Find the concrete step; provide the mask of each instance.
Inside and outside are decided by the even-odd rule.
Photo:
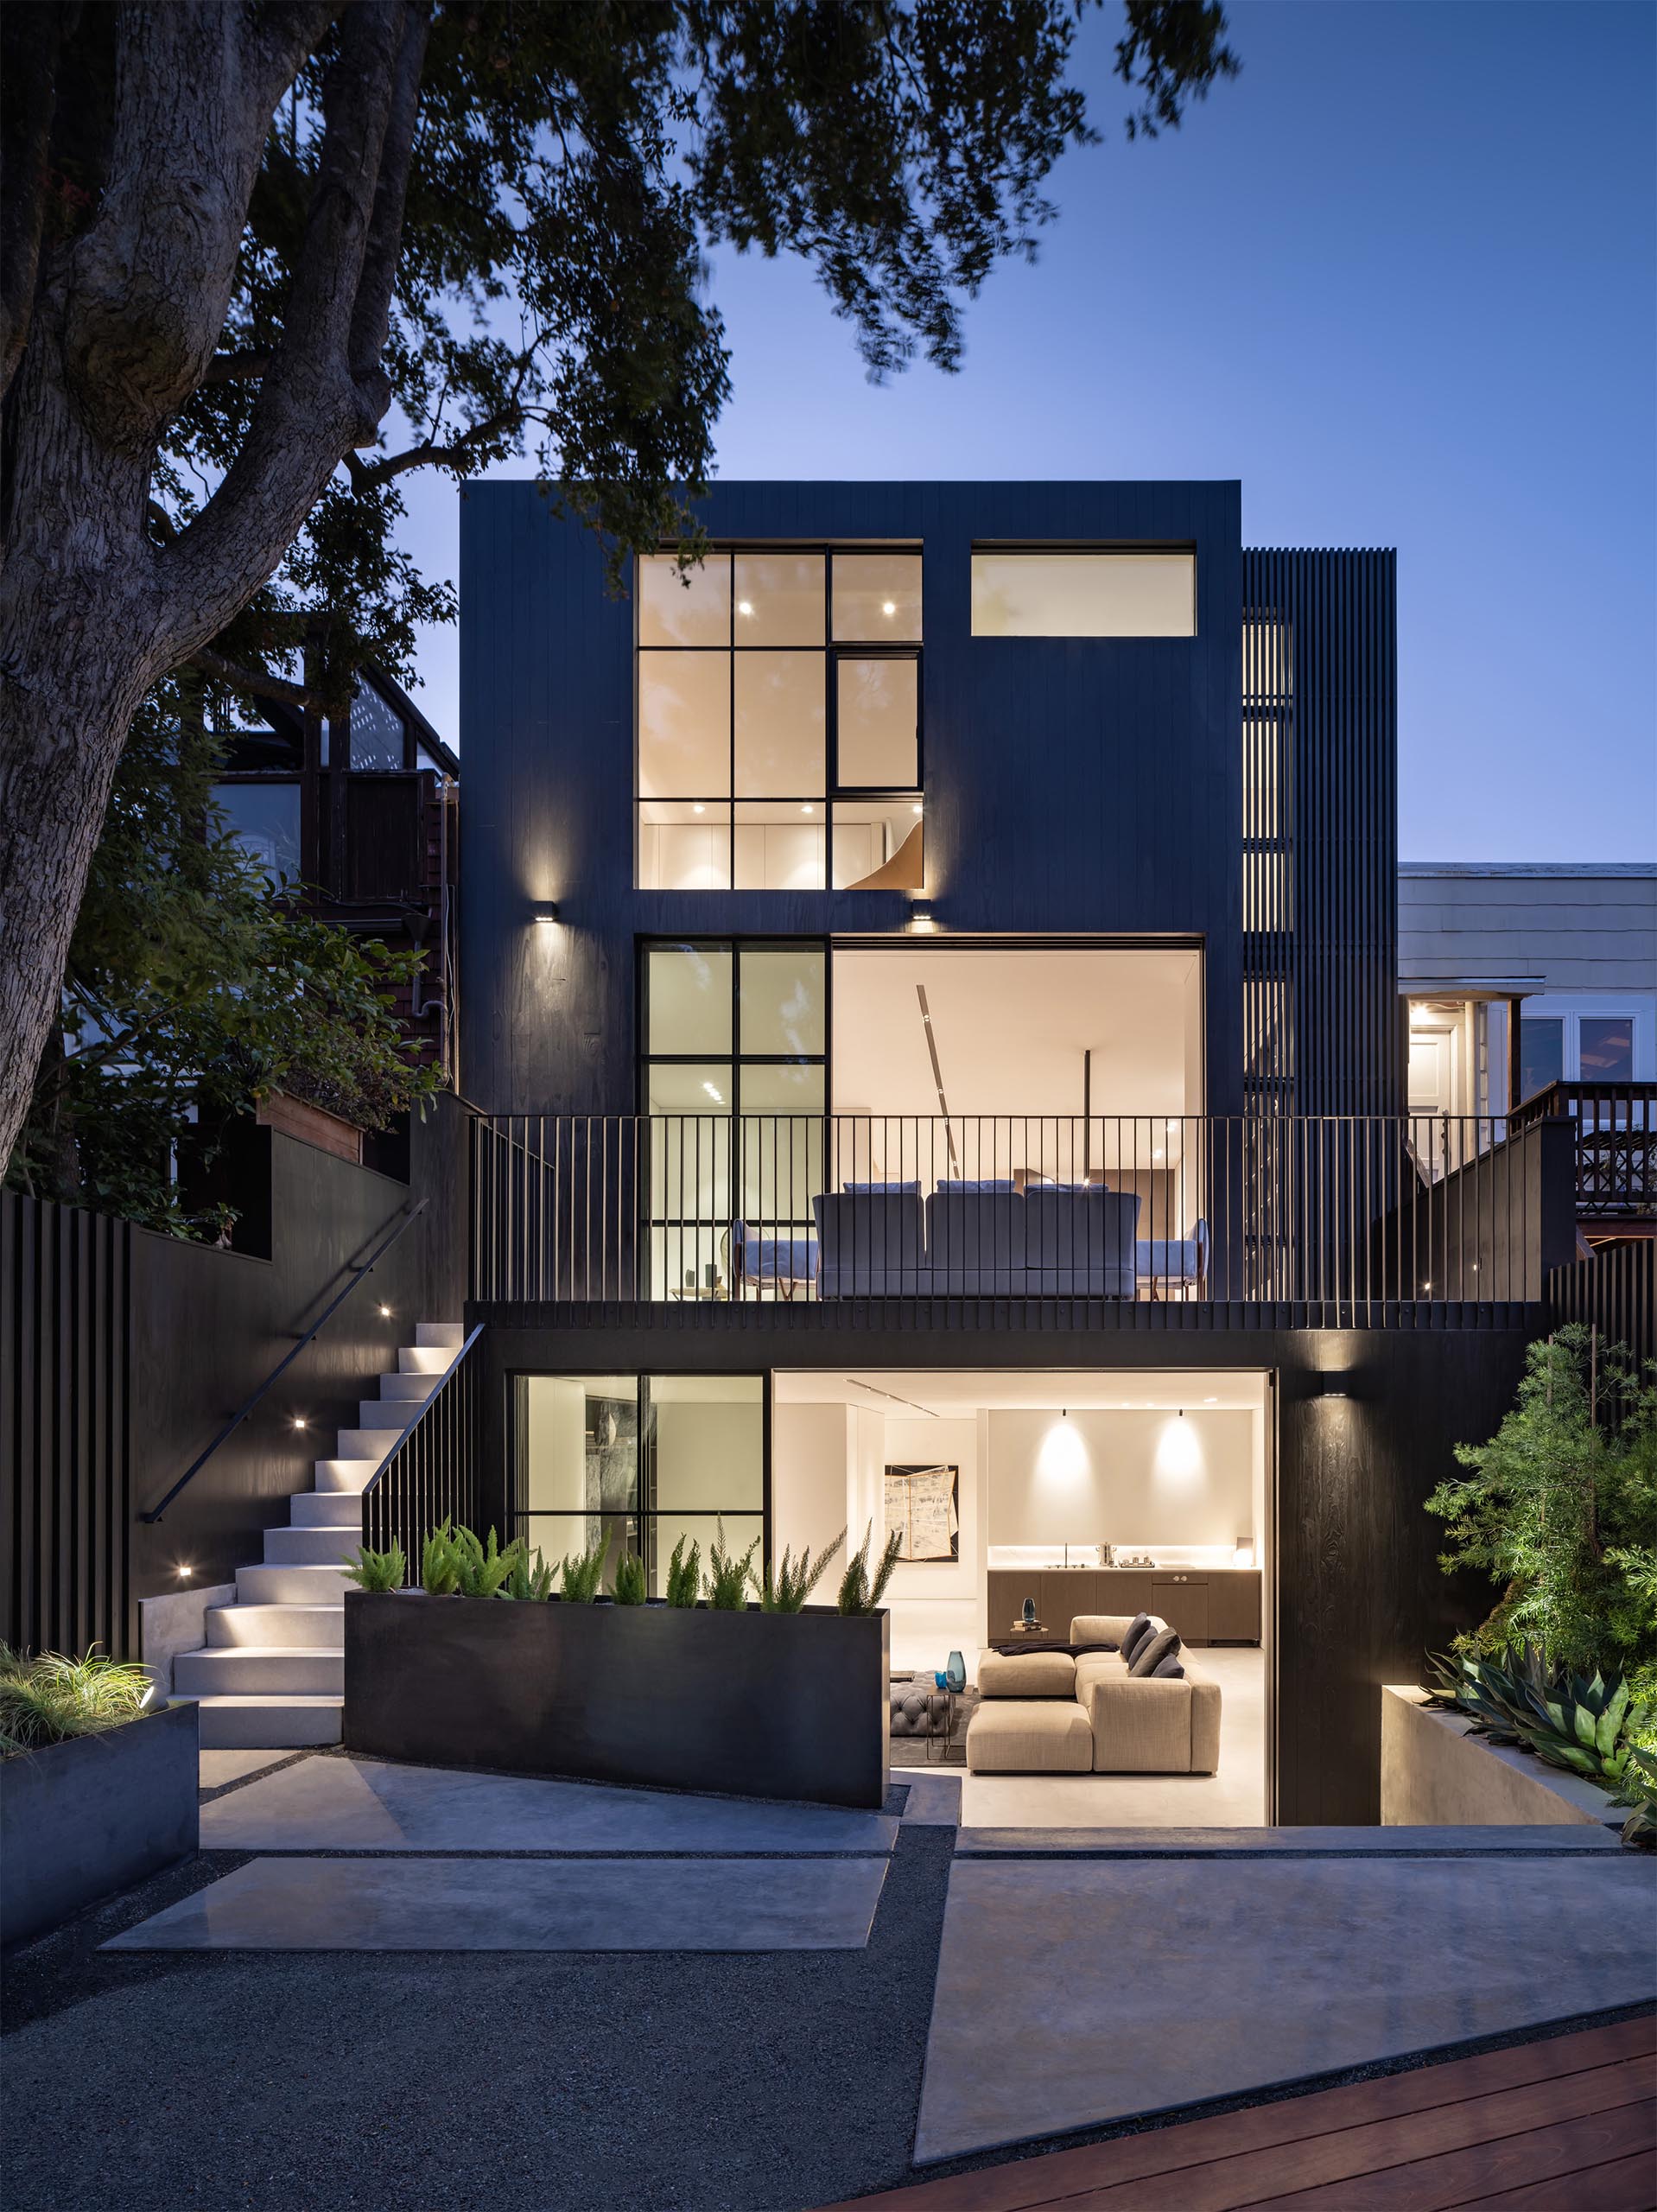
[[[359,1457],[319,1459],[314,1464],[315,1488],[318,1492],[342,1492],[360,1493],[377,1471],[380,1462],[377,1458]]]
[[[250,1605],[319,1605],[343,1599],[345,1592],[353,1586],[337,1567],[314,1564],[266,1564],[238,1568],[236,1577],[238,1601]]]
[[[343,1700],[341,1696],[267,1694],[257,1695],[211,1695],[197,1700],[200,1746],[205,1749],[300,1748],[335,1744],[341,1740]]]
[[[316,1527],[294,1526],[268,1529],[264,1534],[264,1565],[339,1567],[360,1546],[360,1533],[329,1526]]]
[[[453,1357],[453,1350],[446,1346],[426,1346],[400,1347],[398,1357],[398,1370],[401,1374],[439,1376],[446,1370]]]
[[[175,1694],[200,1697],[219,1694],[297,1694],[343,1695],[343,1649],[296,1649],[234,1646],[213,1647],[175,1656],[172,1687]]]
[[[379,1428],[388,1429],[393,1440],[417,1416],[424,1402],[384,1398],[359,1402],[359,1417],[365,1429]]]
[[[311,1529],[331,1528],[349,1533],[354,1539],[361,1534],[362,1508],[359,1496],[353,1491],[315,1491],[295,1496],[290,1501],[290,1521],[293,1527]]]
[[[399,1372],[382,1375],[379,1380],[380,1401],[408,1405],[411,1412],[414,1404],[429,1398],[442,1378],[441,1373],[428,1372],[409,1373]]]
[[[464,1324],[458,1322],[422,1322],[416,1324],[416,1345],[421,1348],[444,1347],[457,1351],[463,1344],[465,1335]]]
[[[380,1421],[374,1426],[340,1429],[338,1433],[337,1451],[339,1458],[371,1460],[371,1474],[377,1470],[397,1443],[403,1426],[402,1421],[391,1426],[384,1425],[383,1408],[371,1402],[367,1409],[381,1416]]]
[[[246,1603],[206,1609],[206,1632],[209,1647],[300,1649],[332,1649],[344,1645],[343,1600],[329,1603]]]

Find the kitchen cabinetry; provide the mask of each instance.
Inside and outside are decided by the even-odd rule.
[[[1035,1570],[991,1569],[987,1578],[987,1632],[990,1643],[1067,1643],[1072,1618],[1087,1613],[1130,1617],[1141,1611],[1161,1617],[1194,1646],[1211,1643],[1259,1643],[1261,1633],[1261,1574],[1259,1569],[1211,1569],[1051,1568]],[[1025,1598],[1033,1598],[1044,1630],[1040,1638],[1012,1637]]]

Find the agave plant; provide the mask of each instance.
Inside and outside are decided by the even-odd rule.
[[[846,1540],[844,1529],[814,1558],[809,1547],[803,1548],[797,1563],[787,1547],[775,1573],[768,1561],[758,1586],[762,1611],[793,1613],[800,1611]]]
[[[665,1594],[668,1605],[674,1608],[695,1607],[701,1595],[701,1554],[699,1543],[682,1534],[675,1545],[667,1572]]]
[[[151,1678],[143,1665],[115,1660],[92,1647],[80,1658],[49,1650],[29,1658],[0,1644],[0,1757],[22,1753],[73,1738],[105,1732],[135,1718],[142,1712],[153,1691]]]
[[[488,1531],[486,1545],[469,1529],[461,1526],[454,1532],[451,1547],[456,1577],[457,1595],[481,1599],[494,1598],[508,1581],[522,1554],[522,1540],[513,1539],[502,1551],[498,1545],[497,1533],[492,1525]]]
[[[1435,1680],[1428,1686],[1436,1700],[1463,1711],[1492,1742],[1530,1751],[1546,1764],[1611,1787],[1622,1782],[1634,1751],[1629,1737],[1641,1717],[1622,1676],[1608,1682],[1598,1669],[1586,1679],[1565,1668],[1550,1666],[1540,1648],[1526,1643],[1503,1654],[1500,1661],[1470,1652],[1429,1659]]]
[[[506,1580],[497,1594],[501,1598],[523,1602],[546,1602],[550,1597],[554,1575],[554,1567],[545,1560],[538,1547],[534,1554],[532,1566],[527,1549],[520,1546],[518,1554]]]
[[[599,1542],[582,1553],[571,1555],[560,1561],[561,1596],[566,1603],[592,1603],[599,1593],[611,1541],[611,1532],[606,1529]]]
[[[837,1610],[843,1615],[866,1615],[877,1611],[896,1565],[902,1541],[902,1530],[894,1529],[887,1535],[879,1560],[871,1574],[869,1554],[873,1532],[871,1521],[857,1553],[852,1555],[842,1575],[837,1598]]]
[[[380,1593],[398,1592],[403,1588],[408,1561],[401,1546],[394,1540],[388,1551],[378,1552],[363,1546],[355,1555],[342,1562],[342,1571],[346,1578],[365,1592]]]
[[[709,1588],[708,1603],[714,1610],[743,1610],[746,1606],[753,1556],[760,1540],[757,1535],[740,1556],[727,1548],[721,1520],[718,1522],[716,1541],[710,1546],[708,1556]]]

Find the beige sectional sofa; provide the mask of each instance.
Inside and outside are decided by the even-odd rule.
[[[1214,1773],[1218,1767],[1221,1713],[1220,1685],[1193,1669],[1189,1651],[1180,1650],[1183,1680],[1131,1675],[1116,1651],[1088,1648],[1120,1643],[1132,1617],[1083,1616],[1071,1621],[1070,1643],[1080,1656],[1053,1649],[982,1655],[978,1669],[979,1705],[968,1728],[966,1764],[973,1772],[1147,1772]],[[1158,1632],[1166,1625],[1152,1618]]]

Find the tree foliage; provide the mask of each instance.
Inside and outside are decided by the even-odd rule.
[[[1470,1650],[1495,1655],[1527,1641],[1540,1646],[1555,1666],[1628,1673],[1637,1698],[1657,1693],[1657,1389],[1620,1348],[1592,1344],[1587,1329],[1573,1325],[1529,1347],[1516,1403],[1489,1442],[1456,1450],[1465,1473],[1439,1484],[1425,1505],[1449,1523],[1444,1569],[1479,1568],[1501,1586],[1501,1596],[1488,1618],[1460,1644]]]
[[[166,679],[142,705],[124,755],[71,946],[60,1015],[40,1071],[10,1179],[20,1186],[185,1235],[217,1228],[218,1216],[182,1205],[171,1168],[176,1145],[190,1125],[204,1160],[259,1096],[279,1087],[374,1128],[435,1088],[394,1020],[390,995],[417,970],[422,957],[357,939],[304,913],[233,838],[211,794],[221,742],[205,725],[201,683],[188,677]]]

